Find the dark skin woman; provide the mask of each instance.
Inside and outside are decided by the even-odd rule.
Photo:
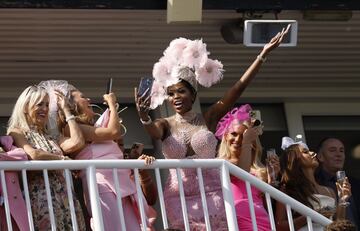
[[[232,107],[254,77],[260,68],[266,57],[272,50],[279,46],[288,30],[284,30],[279,33],[266,44],[260,54],[243,75],[225,94],[218,102],[214,104],[205,112],[201,114],[193,111],[193,105],[197,95],[195,79],[196,71],[185,65],[181,65],[175,77],[180,81],[166,88],[167,99],[175,111],[175,115],[170,117],[157,119],[153,122],[149,116],[149,112],[151,104],[150,96],[138,95],[137,89],[135,89],[135,99],[136,105],[140,119],[152,139],[162,141],[162,152],[166,159],[210,159],[216,157],[216,151],[217,141],[214,134],[218,122]],[[222,202],[222,194],[219,175],[216,169],[203,170],[205,190],[206,197],[209,214],[210,225],[213,230],[228,230],[225,214],[224,204]],[[197,178],[196,170],[192,169],[182,169],[181,172],[182,177],[190,230],[205,230],[205,223]],[[184,224],[179,196],[178,183],[175,170],[170,168],[170,173],[164,188],[164,196],[165,204],[168,214],[169,228],[184,230]]]

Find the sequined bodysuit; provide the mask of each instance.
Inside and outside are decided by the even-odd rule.
[[[170,134],[163,140],[162,149],[164,155],[166,159],[204,159],[215,158],[216,152],[217,141],[213,133],[208,130],[206,126],[205,121],[201,115],[191,111],[182,116],[178,114],[166,119],[170,126]],[[202,171],[209,215],[212,230],[227,230],[225,212],[221,188],[219,171],[216,169],[206,169]],[[181,174],[183,181],[184,190],[189,221],[191,230],[206,230],[203,211],[198,183],[198,178],[196,173],[196,169],[181,169]],[[184,225],[176,173],[176,169],[170,169],[169,175],[165,187],[164,195],[165,199],[166,210],[171,228],[183,230]]]

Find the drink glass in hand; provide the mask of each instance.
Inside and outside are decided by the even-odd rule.
[[[345,171],[337,171],[336,174],[337,182],[340,186],[342,188],[345,181],[346,177]],[[339,204],[342,205],[346,206],[349,205],[349,202],[347,202],[341,197],[343,197],[342,192],[341,188],[340,190],[339,188],[338,191]]]
[[[269,173],[271,185],[276,186],[280,185],[279,184],[279,181],[278,183],[276,173],[274,167],[271,163],[271,161],[272,159],[277,157],[276,150],[273,148],[269,149],[268,149],[266,153],[267,153],[267,162],[266,160],[268,175]]]

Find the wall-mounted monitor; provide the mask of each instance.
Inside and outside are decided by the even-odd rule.
[[[288,34],[284,38],[280,46],[285,47],[293,47],[297,45],[297,37],[298,25],[296,20],[244,20],[244,33],[243,42],[245,46],[254,47],[261,47],[268,43],[271,39],[273,37],[284,28],[286,29],[289,24],[291,24]]]

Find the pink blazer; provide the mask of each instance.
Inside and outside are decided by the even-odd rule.
[[[5,171],[5,177],[6,183],[9,202],[10,212],[12,217],[15,221],[17,225],[20,230],[25,231],[30,230],[29,227],[28,217],[26,205],[21,190],[18,176],[18,172],[13,172]],[[5,152],[0,154],[0,161],[12,161],[27,160],[27,156],[23,149],[13,146],[13,140],[11,136],[0,136],[0,142]],[[3,196],[3,190],[0,183],[0,195]],[[6,217],[1,217],[2,221],[6,224]]]

